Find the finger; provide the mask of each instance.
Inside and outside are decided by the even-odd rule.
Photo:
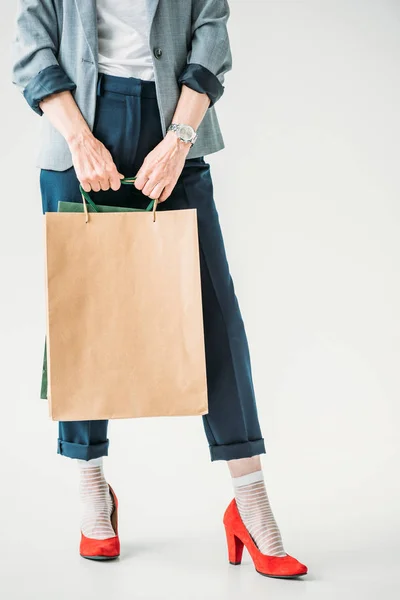
[[[92,180],[91,183],[91,187],[94,192],[96,192],[100,191],[101,187],[99,181],[95,180]]]
[[[124,177],[124,175],[120,173],[117,169],[115,164],[113,163],[109,169],[108,168],[110,187],[115,191],[117,191],[121,186],[121,181]]]
[[[136,176],[136,180],[134,181],[134,185],[138,190],[142,190],[142,192],[145,185],[146,185],[149,179],[149,174],[148,174],[143,170],[144,171],[139,171]]]
[[[115,191],[119,190],[121,186],[121,179],[116,171],[110,175],[110,179],[109,180],[111,189]]]
[[[142,193],[148,196],[150,196],[150,195],[155,187],[161,183],[159,179],[157,180],[155,175],[154,175],[149,179],[148,179],[142,189]]]
[[[105,176],[100,178],[99,177],[99,181],[100,187],[102,191],[106,191],[110,189],[110,181],[109,176]]]
[[[97,164],[94,169],[94,178],[99,184],[101,190],[106,191],[110,188],[110,183],[109,179],[110,175],[110,169],[112,166],[106,160],[101,165]]]
[[[95,168],[92,168],[92,169],[88,171],[87,179],[90,186],[93,191],[99,191],[100,189],[100,185],[98,180],[98,176]]]
[[[163,202],[166,200],[167,200],[171,193],[173,188],[174,187],[170,185],[165,187],[158,199],[158,202]]]
[[[154,186],[152,186],[152,190],[147,195],[152,199],[154,199],[159,198],[159,197],[162,193],[164,189],[165,185],[163,182],[159,182]]]
[[[91,187],[89,181],[86,179],[81,181],[81,185],[84,190],[84,191],[89,192],[91,191]]]

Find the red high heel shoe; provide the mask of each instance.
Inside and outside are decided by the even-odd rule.
[[[282,557],[277,557],[261,553],[248,531],[243,522],[237,507],[235,499],[233,499],[228,506],[224,514],[223,521],[225,527],[228,549],[229,562],[234,565],[241,564],[244,545],[246,547],[253,561],[256,571],[264,576],[283,578],[292,578],[307,574],[308,570],[306,566],[293,557],[289,555]]]
[[[120,542],[118,534],[118,501],[114,491],[109,484],[109,490],[114,502],[114,507],[110,517],[112,525],[116,535],[112,537],[101,540],[94,539],[86,537],[81,531],[80,551],[80,555],[85,558],[95,560],[110,560],[119,557],[120,553]]]

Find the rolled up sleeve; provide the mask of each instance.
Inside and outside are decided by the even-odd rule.
[[[209,107],[215,104],[222,95],[224,91],[224,87],[216,76],[208,69],[200,64],[190,63],[185,68],[178,79],[178,83],[180,86],[184,84],[198,92],[207,94],[210,100]]]
[[[209,108],[219,100],[224,92],[225,75],[232,67],[232,56],[227,25],[230,14],[230,10],[227,0],[194,0],[192,4],[192,42],[190,51],[187,57],[187,63],[178,78],[178,85],[184,84],[201,93],[207,94],[210,100]]]
[[[14,35],[11,46],[12,56],[12,82],[23,95],[30,106],[38,114],[42,116],[43,112],[39,106],[41,100],[54,93],[65,90],[74,90],[76,85],[58,63],[57,56],[59,46],[57,17],[52,0],[20,0],[18,9]]]
[[[39,104],[45,97],[58,92],[66,90],[72,90],[76,89],[76,84],[70,79],[59,65],[51,65],[41,71],[29,81],[28,85],[23,89],[23,94],[28,103],[34,111],[40,115],[44,114],[39,105]]]

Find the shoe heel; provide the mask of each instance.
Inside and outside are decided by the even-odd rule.
[[[244,545],[242,541],[235,535],[229,530],[225,528],[227,542],[228,548],[228,554],[229,562],[234,565],[240,565],[242,560],[243,551]]]

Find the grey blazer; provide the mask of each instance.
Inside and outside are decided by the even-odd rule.
[[[210,105],[198,129],[198,138],[186,157],[192,158],[212,153],[225,147],[214,105],[224,91],[224,74],[232,68],[232,59],[227,27],[230,11],[227,0],[147,0],[150,30],[149,43],[153,56],[158,104],[161,118],[163,134],[170,123],[178,101],[182,83],[210,96]],[[12,69],[12,80],[36,114],[43,115],[38,103],[49,94],[66,89],[70,89],[89,127],[93,128],[96,103],[96,89],[98,70],[97,47],[97,19],[96,0],[20,0],[15,34],[12,43],[13,64]],[[72,166],[72,157],[65,139],[52,125],[46,117],[42,123],[40,143],[36,167],[61,171]]]

